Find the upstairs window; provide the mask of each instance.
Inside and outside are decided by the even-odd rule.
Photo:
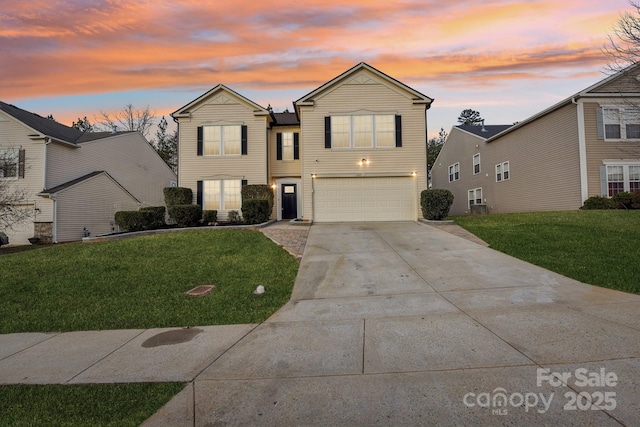
[[[480,163],[480,154],[478,153],[473,156],[473,174],[479,174],[481,170]]]
[[[299,159],[299,132],[278,132],[276,135],[276,160],[288,161],[297,160]]]
[[[4,150],[0,150],[0,178],[24,178],[25,162],[25,149],[6,149]]]
[[[634,139],[640,139],[640,109],[629,107],[602,107],[602,121],[604,134],[603,136],[605,140]]]
[[[247,154],[247,141],[246,126],[236,125],[217,125],[213,126],[204,126],[198,127],[197,146],[198,144],[198,155],[211,156],[238,156]]]
[[[500,163],[496,165],[496,182],[499,182],[504,181],[509,179],[509,163],[508,161],[506,162]]]
[[[460,167],[458,162],[456,164],[449,166],[449,182],[453,182],[454,181],[459,180],[460,173],[459,171]]]
[[[401,134],[401,117],[394,115],[341,115],[335,116],[325,117],[325,148],[346,149],[389,148],[398,147],[402,147]]]

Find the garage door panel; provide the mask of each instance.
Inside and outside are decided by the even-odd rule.
[[[415,220],[417,216],[416,211],[416,192],[414,179],[410,177],[377,177],[375,178],[317,178],[314,182],[314,220],[319,222],[340,221],[378,221]]]

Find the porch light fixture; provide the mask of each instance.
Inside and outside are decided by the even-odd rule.
[[[274,183],[272,183],[271,187],[274,191],[277,187],[278,186]]]
[[[313,174],[311,175],[312,179],[314,179],[318,176],[315,174]]]
[[[411,176],[416,177],[417,176],[417,172],[416,171],[412,171],[414,172],[411,172]]]
[[[367,165],[369,164],[369,160],[365,158],[363,158],[359,161],[359,165],[362,166]]]

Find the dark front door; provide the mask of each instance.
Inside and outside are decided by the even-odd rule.
[[[297,205],[296,184],[282,184],[282,219],[293,219],[297,218]]]

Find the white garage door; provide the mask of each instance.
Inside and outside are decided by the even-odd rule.
[[[414,177],[376,177],[374,178],[318,178],[314,180],[314,221],[321,222],[376,221],[386,221],[417,220],[416,193],[414,186]]]

